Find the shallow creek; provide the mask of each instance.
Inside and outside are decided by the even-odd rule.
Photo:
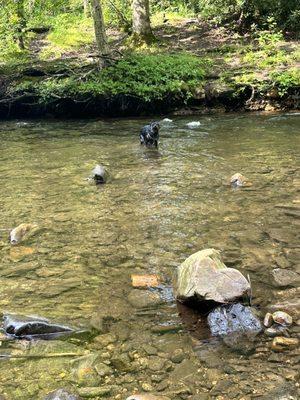
[[[298,272],[300,187],[299,166],[300,143],[299,139],[300,113],[268,115],[228,115],[199,117],[200,126],[190,130],[186,124],[195,118],[174,118],[173,122],[162,125],[159,151],[146,150],[139,145],[138,130],[147,120],[63,121],[0,122],[0,252],[0,313],[12,312],[27,315],[38,315],[88,331],[65,340],[41,341],[12,341],[0,336],[0,395],[9,400],[43,399],[46,393],[60,387],[69,387],[89,398],[124,399],[135,391],[157,393],[175,399],[297,399],[298,350],[275,353],[270,349],[271,339],[262,334],[259,338],[254,351],[249,354],[231,349],[190,330],[180,319],[172,292],[172,277],[177,265],[194,252],[209,247],[219,248],[226,264],[238,269],[252,280],[252,303],[262,315],[270,305],[298,297],[296,280],[287,286],[274,278],[273,269]],[[163,299],[161,305],[142,308],[127,301],[132,289],[130,275],[143,274],[159,274],[163,284],[155,290]],[[18,246],[8,244],[9,230],[23,222],[37,223],[41,230]],[[97,187],[86,180],[96,163],[106,165],[112,177],[108,184]],[[234,190],[228,186],[228,180],[235,172],[240,172],[254,183],[251,187]]]

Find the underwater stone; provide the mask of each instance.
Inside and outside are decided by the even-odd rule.
[[[256,335],[263,329],[259,320],[254,314],[251,308],[238,303],[239,304],[235,304],[227,306],[219,306],[209,313],[208,318],[207,318],[210,330],[213,336],[226,336],[237,333],[244,334],[252,334]]]
[[[64,389],[59,389],[49,393],[44,399],[45,400],[81,400],[81,396],[80,398],[78,395],[71,393]]]

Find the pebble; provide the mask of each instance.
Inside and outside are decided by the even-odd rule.
[[[175,350],[173,354],[172,354],[170,358],[172,362],[177,363],[179,363],[183,361],[185,357],[184,353],[182,349],[179,349]]]
[[[277,311],[272,314],[272,315],[274,322],[283,326],[287,326],[292,325],[293,321],[292,317],[288,314],[285,312],[281,311]]]
[[[281,351],[293,349],[299,345],[299,339],[295,338],[277,337],[276,336],[273,340],[271,348],[275,351]]]
[[[267,328],[271,327],[273,323],[273,318],[272,314],[268,312],[268,314],[267,312],[264,318],[263,325]]]
[[[149,392],[153,391],[153,386],[150,384],[146,382],[145,382],[141,384],[142,389],[146,392]]]

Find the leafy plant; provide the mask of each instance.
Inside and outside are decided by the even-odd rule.
[[[120,94],[136,96],[147,102],[154,100],[160,100],[170,96],[176,97],[187,100],[192,95],[193,91],[201,85],[204,79],[209,62],[200,58],[186,54],[174,55],[147,55],[133,55],[121,60],[113,66],[107,68],[97,73],[92,74],[87,77],[56,79],[46,79],[38,83],[27,83],[25,87],[19,85],[16,90],[28,90],[32,91],[36,94],[44,101],[48,101],[54,97],[61,97],[84,98],[101,95],[112,96]]]

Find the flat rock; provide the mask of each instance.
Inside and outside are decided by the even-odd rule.
[[[273,340],[271,348],[275,351],[281,351],[293,349],[299,346],[299,339],[295,338],[279,337],[275,337]]]
[[[178,267],[177,272],[176,293],[177,299],[184,302],[195,298],[199,301],[212,301],[220,303],[227,303],[232,302],[246,295],[250,292],[250,287],[249,283],[243,275],[238,270],[231,268],[227,268],[225,264],[221,261],[219,251],[212,249],[208,249],[197,252],[188,258]]]
[[[300,281],[300,276],[298,273],[291,270],[285,269],[277,268],[272,271],[272,275],[275,286],[280,287],[293,286],[295,287],[299,285]]]
[[[84,398],[96,398],[104,396],[106,396],[111,393],[112,388],[109,386],[98,386],[96,387],[83,387],[78,389],[80,395]]]
[[[227,336],[233,334],[239,333],[244,334],[252,334],[256,335],[263,329],[259,320],[254,314],[251,308],[238,303],[239,304],[235,304],[227,306],[220,306],[216,308],[210,312],[207,319],[210,330],[213,336]]]
[[[15,315],[4,315],[3,320],[3,328],[5,333],[10,336],[15,338],[22,339],[49,339],[58,337],[68,333],[70,333],[74,330],[66,326],[57,324],[51,323],[46,319],[37,317],[31,317]]]
[[[132,289],[128,296],[128,300],[131,305],[137,308],[143,308],[155,306],[160,304],[162,301],[160,297],[157,293],[146,290]]]
[[[64,389],[58,389],[58,390],[48,393],[44,399],[45,400],[81,400],[81,396],[80,398],[78,395],[71,393],[68,391]]]
[[[154,274],[148,274],[144,275],[140,274],[132,274],[131,276],[132,286],[135,287],[155,287],[159,286],[160,283],[158,275]]]
[[[299,318],[300,314],[300,296],[299,298],[300,291],[298,288],[294,288],[292,289],[291,289],[279,292],[276,293],[277,301],[277,303],[269,305],[268,308],[270,312],[279,311],[284,311],[286,312],[293,317],[293,319],[297,320]]]

